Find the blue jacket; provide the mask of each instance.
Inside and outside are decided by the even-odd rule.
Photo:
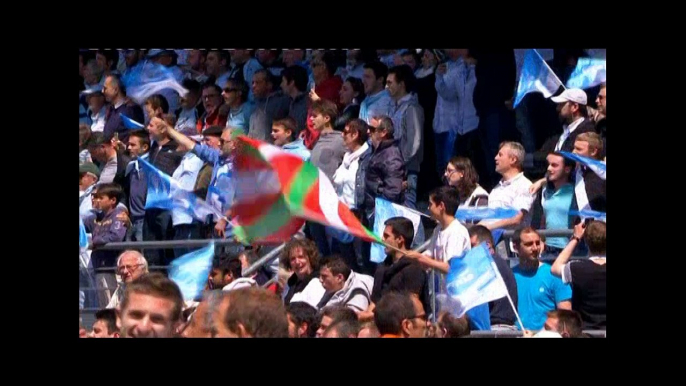
[[[300,157],[305,161],[309,161],[311,156],[310,152],[305,146],[302,139],[299,139],[283,145],[282,148],[285,151],[289,153],[294,154]]]

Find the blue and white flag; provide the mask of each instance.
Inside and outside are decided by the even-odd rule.
[[[88,239],[86,230],[82,219],[80,217],[80,248],[87,248],[88,246]]]
[[[569,214],[574,216],[578,216],[585,219],[586,218],[590,218],[604,222],[606,222],[606,214],[605,212],[601,212],[590,210],[570,210]]]
[[[570,76],[567,82],[567,87],[570,88],[586,89],[600,84],[606,81],[606,59],[591,58],[587,58],[579,58],[575,69]]]
[[[446,287],[448,294],[448,304],[450,312],[461,318],[466,312],[475,307],[493,300],[499,299],[508,295],[506,286],[484,242],[470,250],[463,256],[450,259],[450,268],[446,278]]]
[[[590,158],[573,153],[568,152],[564,151],[559,152],[565,157],[580,163],[588,168],[598,175],[601,179],[606,180],[606,163],[602,161]]]
[[[172,70],[159,63],[145,62],[143,65],[132,68],[122,79],[126,89],[127,96],[134,100],[139,104],[143,104],[147,98],[166,89],[171,89],[176,91],[180,96],[184,96],[189,92],[180,83],[184,80],[178,78]]]
[[[120,114],[120,116],[124,125],[127,129],[139,130],[145,128],[145,125],[134,120],[130,118],[124,114]]]
[[[139,158],[138,160],[145,173],[147,179],[148,187],[145,209],[156,208],[169,210],[174,209],[181,209],[195,218],[204,222],[208,215],[213,214],[220,218],[224,216],[219,210],[210,205],[190,191],[185,190],[181,188],[176,180],[154,167],[143,158]]]
[[[212,265],[215,250],[213,241],[204,248],[190,252],[172,261],[170,265],[169,274],[169,278],[179,286],[185,301],[194,300],[201,296],[207,282],[209,273]]]
[[[532,92],[541,92],[547,99],[557,92],[560,86],[564,86],[560,80],[535,49],[531,49],[526,52],[524,59],[524,63],[520,77],[514,103],[514,108],[518,105],[526,94]]]
[[[500,208],[478,207],[472,208],[460,208],[456,211],[455,216],[458,220],[463,221],[473,220],[476,221],[487,219],[505,219],[513,217],[519,213],[519,210],[512,208]]]
[[[425,238],[423,226],[420,219],[423,214],[419,212],[395,203],[377,197],[375,200],[375,207],[373,232],[378,235],[382,235],[385,227],[385,221],[393,217],[404,217],[413,222],[415,236],[412,245],[413,248],[423,243]],[[370,260],[375,263],[380,263],[384,261],[386,257],[384,250],[384,246],[373,242],[371,246]]]

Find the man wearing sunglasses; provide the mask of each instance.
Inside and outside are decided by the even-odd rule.
[[[132,250],[126,250],[118,257],[117,264],[117,273],[121,278],[121,279],[109,303],[106,308],[117,308],[122,301],[126,285],[137,279],[143,275],[148,273],[148,263],[144,256],[140,252]]]
[[[390,292],[382,297],[375,309],[374,314],[374,321],[381,335],[381,338],[422,338],[426,336],[427,326],[427,315],[418,296],[405,292]]]
[[[254,103],[248,100],[248,94],[249,90],[247,84],[241,79],[228,79],[222,93],[222,96],[225,103],[230,109],[226,125],[228,127],[240,128],[248,133],[250,117],[254,108]],[[269,139],[265,137],[263,138],[256,138],[265,141]]]

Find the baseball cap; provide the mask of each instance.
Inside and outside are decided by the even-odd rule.
[[[587,105],[587,96],[585,92],[581,89],[571,88],[572,89],[567,89],[563,91],[560,95],[551,98],[552,101],[556,103],[563,103],[568,101],[577,103],[583,105]]]

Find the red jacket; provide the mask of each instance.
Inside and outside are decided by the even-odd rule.
[[[197,121],[196,129],[200,135],[204,129],[211,126],[218,126],[225,127],[228,119],[228,115],[219,115],[220,107],[216,108],[213,113],[207,115],[207,111],[202,117],[202,118]]]
[[[325,80],[315,87],[315,92],[321,99],[325,99],[335,103],[340,113],[344,107],[340,105],[339,93],[343,83],[342,79],[338,75]],[[310,119],[309,118],[311,114],[311,110],[308,109],[307,129],[301,134],[305,146],[311,151],[314,146],[319,136],[319,132],[315,131]]]

